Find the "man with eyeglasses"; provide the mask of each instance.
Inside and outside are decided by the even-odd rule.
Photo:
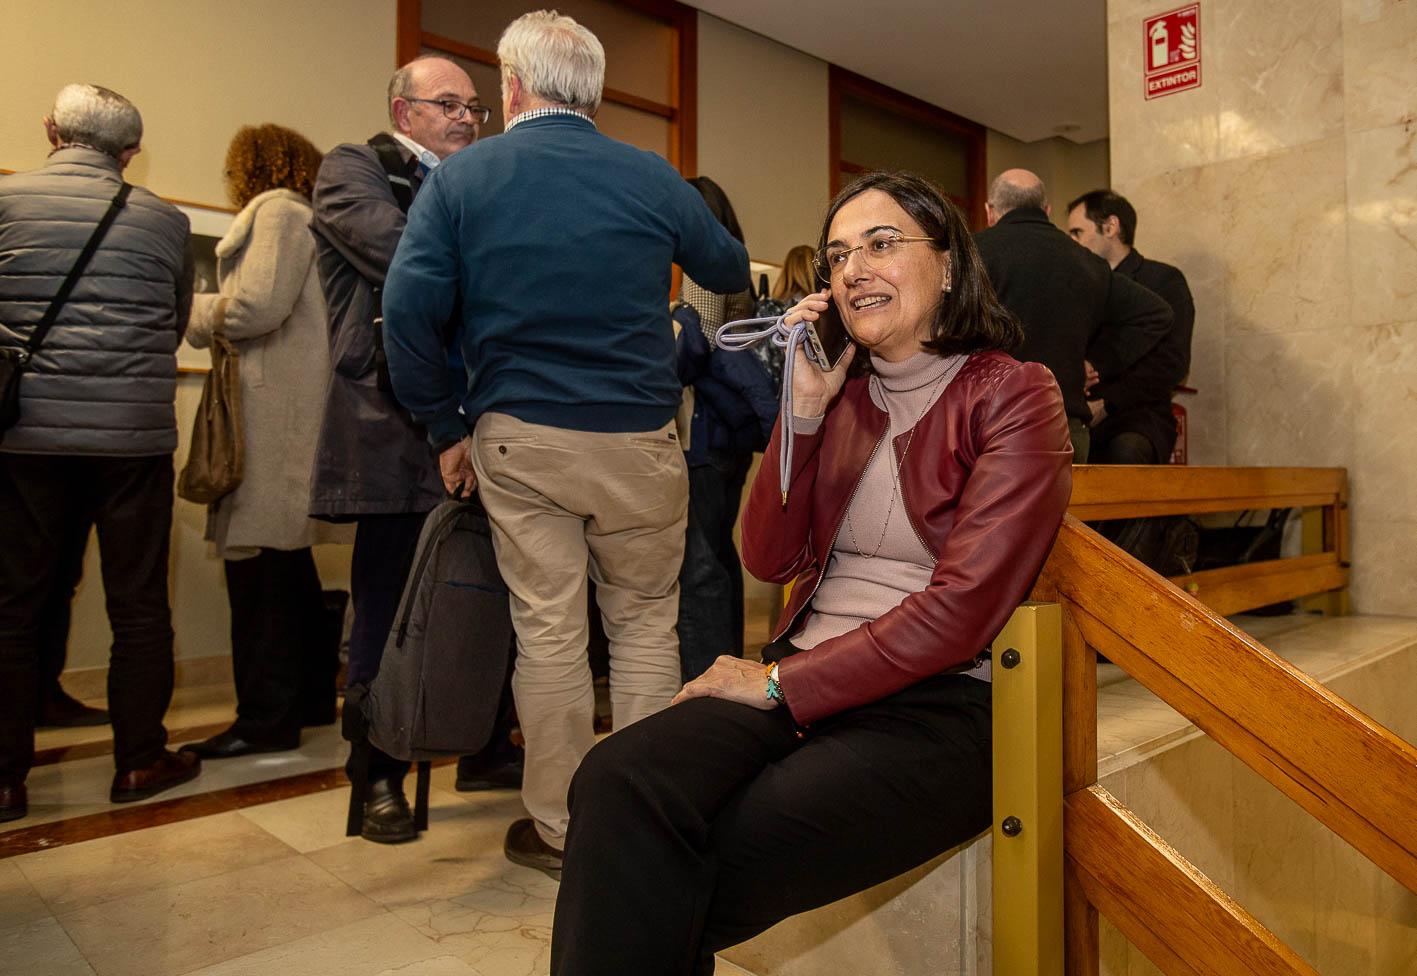
[[[466,71],[447,59],[425,55],[396,70],[388,85],[388,111],[392,129],[361,144],[339,144],[324,158],[312,196],[318,268],[328,307],[332,367],[312,486],[311,515],[332,520],[358,522],[350,577],[355,621],[350,635],[347,684],[369,684],[377,673],[425,516],[443,499],[442,483],[424,431],[393,396],[384,366],[380,326],[383,281],[404,228],[407,211],[428,175],[450,156],[475,142],[489,114]],[[417,831],[401,785],[409,766],[371,747],[362,837],[385,844],[413,840]],[[503,754],[481,770],[483,787],[499,776],[515,787],[520,778],[516,757]],[[472,775],[460,765],[460,781]]]

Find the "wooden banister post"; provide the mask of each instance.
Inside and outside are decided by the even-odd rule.
[[[1063,790],[1065,795],[1089,788],[1097,783],[1097,663],[1095,654],[1085,641],[1069,603],[1061,603]],[[1099,918],[1096,908],[1090,903],[1079,881],[1071,870],[1065,874],[1064,922],[1066,976],[1098,976],[1100,964]]]
[[[1029,603],[1018,608],[993,644],[993,933],[993,971],[996,976],[1060,976],[1063,972],[1063,866],[1062,656],[1059,606],[1051,603]]]

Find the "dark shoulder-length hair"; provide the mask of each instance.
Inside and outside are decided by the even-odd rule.
[[[1024,339],[1022,329],[1016,318],[1000,303],[990,282],[963,213],[933,183],[907,172],[871,172],[858,177],[840,191],[825,215],[818,244],[819,249],[826,246],[834,217],[847,202],[868,190],[880,190],[888,195],[919,224],[936,249],[949,252],[952,291],[942,294],[931,328],[931,338],[922,344],[942,356],[989,350],[1011,351]]]

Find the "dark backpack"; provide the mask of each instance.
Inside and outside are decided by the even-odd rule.
[[[759,342],[750,349],[767,371],[775,389],[781,389],[784,359],[784,350],[771,342]],[[773,318],[783,315],[791,305],[771,297],[766,274],[761,274],[755,302],[754,316],[760,318]]]
[[[344,736],[354,744],[349,834],[359,833],[367,785],[368,743],[396,758],[419,763],[414,815],[419,829],[426,829],[429,760],[478,753],[488,744],[501,709],[504,686],[514,660],[514,638],[508,594],[497,567],[487,515],[477,499],[444,501],[427,516],[377,676],[369,686],[353,685],[346,690],[343,724]]]

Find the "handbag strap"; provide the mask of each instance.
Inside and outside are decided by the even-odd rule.
[[[31,335],[24,344],[26,361],[37,353],[82,274],[125,203],[132,189],[131,185],[123,182],[100,221],[93,231],[71,270],[68,274]]]

